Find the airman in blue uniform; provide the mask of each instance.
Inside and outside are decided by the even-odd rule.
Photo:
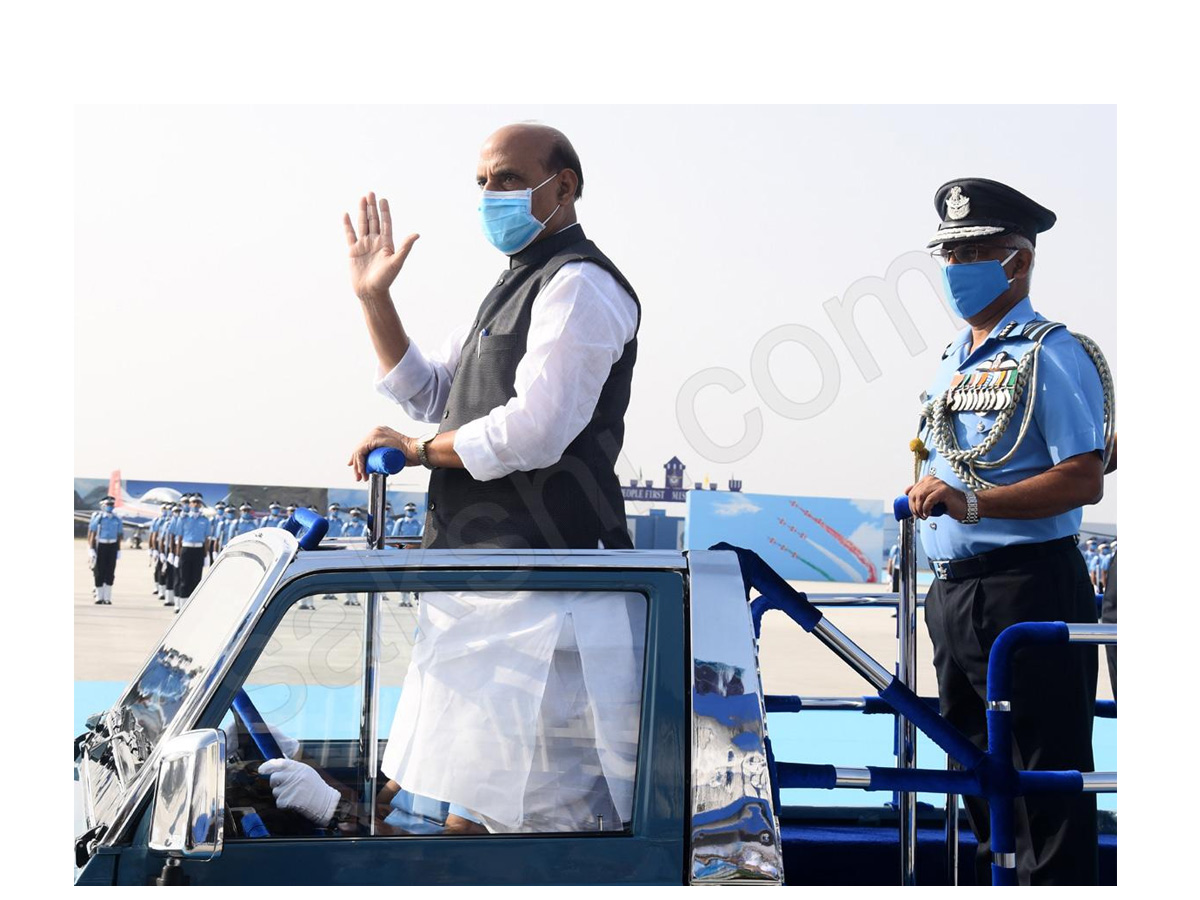
[[[287,519],[282,513],[282,508],[279,503],[272,501],[268,507],[268,515],[263,517],[259,523],[259,527],[280,528]]]
[[[258,527],[257,520],[252,516],[253,508],[247,503],[243,503],[239,508],[240,516],[227,526],[226,543],[236,537],[254,530]]]
[[[1095,568],[1097,592],[1101,594],[1105,592],[1107,585],[1107,579],[1112,557],[1112,549],[1108,543],[1101,543],[1097,549]]]
[[[325,539],[336,539],[342,536],[345,523],[339,514],[340,510],[340,504],[333,502],[328,505],[326,519],[328,523],[328,527],[325,535]],[[324,594],[322,599],[335,599],[335,595],[331,594]],[[310,505],[309,509],[316,513],[317,510],[315,506]],[[348,601],[344,601],[344,605],[351,605]]]
[[[1094,596],[1077,542],[1083,505],[1095,502],[1102,491],[1112,382],[1098,346],[1037,314],[1029,296],[1036,238],[1055,223],[1055,214],[1006,185],[984,179],[962,179],[942,185],[934,200],[943,221],[931,245],[942,263],[947,301],[968,326],[949,346],[924,396],[921,441],[915,442],[921,477],[907,492],[935,578],[926,599],[925,619],[933,644],[942,714],[982,748],[986,748],[986,673],[989,648],[1004,628],[1021,621],[1096,622]],[[1091,742],[1097,670],[1096,648],[1073,645],[1063,651],[1019,658],[1012,695],[1014,752],[1021,768],[1094,771]],[[1095,884],[1098,876],[1095,795],[1065,796],[1028,796],[1018,801],[1016,870],[1020,883]],[[991,864],[1009,867],[1008,858],[991,859],[988,808],[977,798],[965,799],[979,846],[977,877],[988,884]],[[930,517],[938,503],[948,508],[945,517]]]
[[[361,538],[367,536],[366,521],[362,514],[361,510],[356,507],[351,509],[349,521],[345,523],[341,534],[341,538]],[[360,606],[357,593],[348,593],[343,605],[354,606]]]
[[[179,569],[178,548],[182,527],[183,503],[174,503],[171,510],[171,517],[164,527],[162,535],[167,557],[167,563],[165,575],[166,598],[163,605],[171,607],[176,606],[176,596],[179,585]]]
[[[208,543],[208,560],[210,565],[215,561],[215,557],[220,548],[219,543],[219,532],[223,523],[225,511],[227,505],[224,500],[218,500],[214,505],[214,515],[210,521],[210,537]]]
[[[225,509],[222,518],[216,524],[214,529],[215,549],[217,553],[223,550],[229,538],[230,529],[237,518],[237,510],[231,502]]]
[[[212,531],[211,523],[203,513],[203,499],[198,495],[193,494],[189,499],[189,508],[181,523],[179,539],[179,554],[180,578],[176,593],[179,600],[179,609],[185,604],[200,581]]]
[[[1094,537],[1088,537],[1085,542],[1081,545],[1080,550],[1083,556],[1085,563],[1088,567],[1089,571],[1091,570],[1092,561],[1096,553],[1097,539]]]
[[[393,526],[392,536],[401,537],[421,537],[422,523],[417,517],[416,503],[411,502],[406,503],[403,514],[397,518]]]
[[[391,536],[416,539],[421,536],[422,528],[422,523],[417,517],[417,505],[410,501],[406,503],[402,514],[396,518],[391,531]],[[402,591],[399,603],[400,607],[413,607],[416,595],[412,592]],[[402,544],[407,547],[412,544]]]
[[[351,509],[350,518],[345,524],[342,531],[342,536],[348,538],[358,538],[365,537],[367,533],[366,527],[367,523],[360,509],[356,507]]]
[[[165,563],[161,549],[160,536],[163,525],[170,519],[170,503],[162,502],[159,513],[150,523],[147,529],[148,539],[148,550],[153,566],[153,578],[154,586],[152,592],[157,597],[165,597],[165,589],[163,585],[163,574]]]
[[[101,605],[111,605],[112,589],[115,576],[115,565],[120,556],[120,551],[123,528],[121,519],[115,515],[115,498],[107,494],[100,502],[100,510],[90,518],[88,534],[89,555],[93,570],[96,598],[95,603]]]
[[[327,538],[334,539],[342,536],[345,522],[340,516],[340,504],[336,503],[329,504],[327,517],[328,525],[328,529],[326,533]]]

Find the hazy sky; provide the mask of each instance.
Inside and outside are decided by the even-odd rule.
[[[398,233],[422,233],[392,292],[413,340],[430,350],[459,321],[470,318],[506,261],[479,233],[474,176],[478,147],[493,129],[510,121],[539,120],[563,129],[580,152],[586,184],[577,212],[588,235],[617,263],[638,292],[644,313],[620,475],[662,478],[662,462],[678,454],[694,478],[741,478],[747,491],[870,498],[894,496],[909,482],[918,400],[955,330],[923,246],[938,226],[932,192],[947,179],[976,175],[1007,182],[1058,213],[1058,225],[1040,239],[1032,294],[1037,310],[1097,339],[1119,379],[1116,327],[1116,115],[1114,106],[846,107],[746,106],[92,107],[76,111],[76,256],[75,475],[101,477],[118,466],[128,478],[352,486],[345,460],[361,436],[376,423],[417,435],[426,432],[373,390],[375,363],[356,298],[349,289],[341,216],[369,189],[390,200]],[[864,295],[854,308],[854,329],[838,312],[841,301],[894,264],[900,299],[912,321],[906,340],[879,300]],[[1117,477],[1109,476],[1105,500],[1087,518],[1116,521]],[[693,414],[679,410],[681,389],[698,386]],[[416,488],[426,480],[415,470],[398,480]]]

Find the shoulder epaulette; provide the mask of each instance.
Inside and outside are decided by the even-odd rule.
[[[1063,323],[1047,321],[1035,321],[1027,324],[1023,330],[1023,334],[1027,339],[1034,340],[1039,340],[1050,332],[1057,329],[1066,327]]]
[[[1029,340],[1036,341],[1055,329],[1067,327],[1062,323],[1040,320],[1029,321],[1022,326],[1015,320],[1007,323],[996,335],[996,340]]]

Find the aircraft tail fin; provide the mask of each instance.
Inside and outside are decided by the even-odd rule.
[[[114,498],[115,502],[115,507],[120,507],[124,505],[126,497],[123,490],[120,469],[111,472],[108,488],[108,494]]]

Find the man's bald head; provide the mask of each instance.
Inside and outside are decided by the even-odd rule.
[[[584,181],[580,160],[570,141],[561,131],[546,125],[535,123],[517,123],[502,127],[488,137],[481,150],[481,157],[493,156],[503,150],[503,155],[536,161],[547,175],[566,169],[573,171],[576,177],[573,199],[581,199]]]

